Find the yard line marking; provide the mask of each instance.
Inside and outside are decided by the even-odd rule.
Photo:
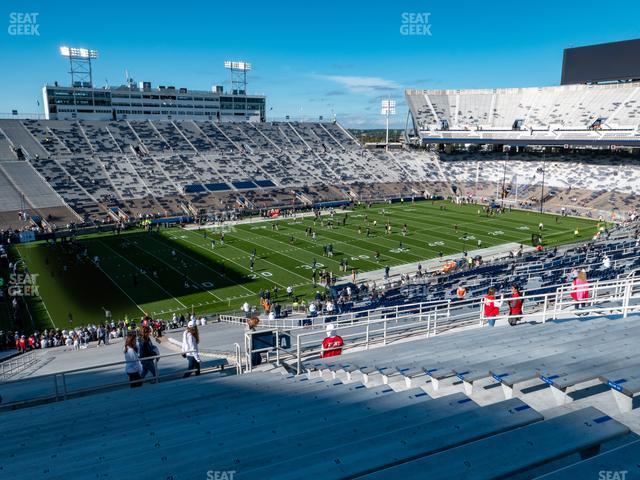
[[[159,287],[162,290],[172,298],[184,308],[188,309],[188,307],[184,304],[177,298],[174,296],[158,283],[154,280],[147,274],[145,272],[144,276],[146,277]],[[98,240],[98,244],[99,243],[110,250],[123,259],[132,266],[139,272],[140,268],[135,265],[135,264],[125,257],[123,256],[101,240]]]
[[[294,272],[292,272],[286,268],[278,265],[265,259],[260,259],[263,261],[274,266],[279,269],[280,269],[297,276],[306,280],[308,280],[306,278]],[[236,247],[229,242],[228,241],[225,245],[240,251],[244,253],[244,252],[245,251],[238,247]],[[286,286],[274,281],[270,281],[281,287],[286,288]],[[236,262],[232,262],[240,265],[243,269],[251,271],[250,270],[250,269]],[[262,248],[266,248],[269,250],[272,250],[266,247],[259,245]],[[201,245],[197,245],[202,248],[206,248]],[[186,239],[182,239],[180,240],[184,240]],[[298,261],[300,260],[295,260]]]
[[[206,268],[221,278],[225,278],[218,272],[209,266],[203,263],[197,259],[188,254],[189,253],[179,252],[181,255],[185,256]],[[249,289],[240,283],[233,282],[234,284],[242,288],[253,295],[257,295],[257,293]],[[191,242],[185,238],[186,239],[179,239],[179,241],[184,241],[205,249],[205,250],[210,251],[210,250],[203,246],[197,244],[193,242]],[[230,260],[228,258],[218,254],[217,256],[221,257],[226,260]],[[158,240],[154,238],[153,240],[157,243],[164,245]]]
[[[318,245],[311,240],[306,240],[307,237],[302,237],[302,232],[299,230],[294,228],[295,232],[299,232],[299,235],[292,235],[296,239],[306,244],[310,244],[312,246],[316,246]],[[257,237],[252,237],[250,238],[262,239],[271,239],[276,242],[288,245],[286,241],[269,236],[262,236],[258,235]],[[314,251],[298,246],[293,245],[289,247],[292,249],[299,250],[315,256]],[[333,262],[337,265],[341,264],[338,260],[328,257],[322,257],[327,261]],[[337,245],[342,244],[348,244],[352,246],[350,242],[344,241],[330,242]],[[293,259],[300,262],[305,263],[306,261],[291,257],[285,254],[281,251],[276,251]],[[375,261],[367,260],[360,260],[360,261],[376,265]],[[363,250],[369,252],[369,250],[356,246],[355,247],[359,250]],[[286,236],[284,233],[276,232],[276,235],[282,236]],[[344,255],[352,256],[358,254],[346,254]]]
[[[237,265],[244,270],[253,273],[249,268],[239,263],[234,261],[230,258],[217,253],[215,254],[225,260]],[[182,238],[177,241],[181,241],[189,243],[197,247],[205,250],[211,253],[211,250],[205,246],[187,239]],[[274,281],[269,281],[281,287],[286,288],[285,286]],[[225,245],[243,251],[237,247],[234,247],[228,243],[225,243]],[[272,264],[273,265],[282,270],[283,268],[276,265]],[[258,294],[255,292],[251,292],[255,295]],[[264,261],[268,263],[272,263],[266,260]],[[261,278],[266,279],[266,276]],[[288,270],[284,269],[288,273]],[[251,291],[245,287],[244,288]],[[191,231],[187,231],[188,233]]]
[[[113,280],[113,278],[98,264],[93,264],[118,288],[126,295],[129,299],[142,313],[146,314],[145,310],[141,308],[139,304],[136,303],[133,299],[120,285],[120,284]]]
[[[170,268],[175,271],[179,274],[182,275],[195,285],[199,285],[198,282],[193,281],[193,279],[186,274],[182,272],[161,258],[155,255],[148,250],[143,249],[136,244],[134,246],[143,252],[155,258],[166,265]],[[205,290],[205,292],[211,295],[217,299],[217,300],[222,301],[222,299],[213,293],[209,290]]]

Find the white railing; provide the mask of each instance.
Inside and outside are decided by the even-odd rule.
[[[451,302],[428,306],[421,304],[408,305],[403,309],[395,310],[389,307],[386,314],[379,309],[379,315],[371,315],[355,320],[350,324],[346,322],[335,322],[340,335],[345,342],[345,349],[367,349],[376,344],[385,345],[390,342],[418,335],[428,338],[455,328],[486,325],[489,319],[484,316],[484,298],[457,303]],[[524,301],[522,314],[514,315],[502,312],[490,320],[507,320],[518,317],[523,321],[533,320],[543,322],[564,318],[571,318],[576,312],[587,316],[616,315],[626,317],[631,313],[640,312],[640,279],[631,278],[597,282],[588,286],[589,297],[582,301],[574,301],[570,295],[575,288],[570,285],[562,285],[553,292],[545,294],[523,294],[519,299]],[[313,328],[310,332],[296,332],[295,347],[287,356],[295,361],[297,373],[301,373],[303,360],[317,358],[321,354],[322,330]],[[513,297],[504,296],[498,298],[504,310],[507,302]]]
[[[436,300],[380,307],[343,313],[326,314],[321,313],[315,316],[301,315],[275,319],[260,318],[259,329],[273,329],[286,330],[307,329],[332,323],[338,327],[346,325],[362,324],[366,322],[384,318],[404,318],[408,315],[414,315],[416,311],[437,311],[448,319],[463,307],[477,306],[482,297],[475,297],[463,300],[453,298],[445,300]],[[560,284],[544,285],[527,290],[522,290],[522,294],[529,299],[534,299],[549,294],[537,294],[531,293],[541,289],[556,289],[566,286],[565,282]],[[247,319],[243,316],[221,315],[217,318],[222,322],[241,325],[245,325]],[[398,288],[414,289],[424,287],[424,284],[409,283]],[[466,283],[467,289],[478,285]],[[600,280],[593,284],[598,286]]]
[[[266,328],[284,330],[306,329],[312,327],[329,323],[333,323],[339,325],[360,323],[391,315],[402,316],[404,312],[410,311],[431,306],[435,306],[443,311],[448,309],[451,304],[452,300],[435,300],[431,301],[374,308],[366,310],[361,310],[352,312],[327,314],[323,313],[313,316],[293,316],[284,318],[272,319],[260,319],[259,328]],[[218,319],[222,322],[237,324],[246,324],[246,318],[238,316],[226,315],[220,315]]]
[[[34,364],[37,360],[35,351],[30,351],[23,354],[16,356],[4,361],[0,365],[0,380],[5,380]]]
[[[154,362],[155,374],[142,380],[131,380],[112,381],[116,378],[125,377],[124,368],[127,361],[121,361],[24,378],[0,382],[0,389],[2,393],[3,401],[0,408],[17,408],[33,404],[65,400],[71,397],[96,393],[112,389],[125,387],[136,382],[144,382],[157,383],[168,380],[180,378],[189,371],[184,368],[184,364],[174,364],[165,368],[166,373],[161,374],[157,364],[161,360],[184,355],[180,353],[172,353],[157,356],[140,358],[141,363],[149,361]],[[224,368],[228,363],[221,359],[215,359],[207,362],[202,362],[201,373],[207,373]]]
[[[238,374],[243,374],[241,348],[238,342],[234,343],[234,347],[236,362],[236,373]]]

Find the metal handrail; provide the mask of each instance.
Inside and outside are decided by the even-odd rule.
[[[417,309],[432,308],[447,311],[447,316],[451,316],[451,307],[471,306],[481,301],[481,296],[462,300],[455,299],[436,300],[391,306],[385,306],[369,309],[330,315],[319,315],[315,317],[292,317],[272,320],[266,319],[260,319],[260,328],[271,328],[287,330],[306,329],[324,325],[329,321],[338,327],[345,325],[361,324],[381,316],[387,316],[395,311],[396,317],[401,318],[400,314],[407,311],[413,311]],[[547,294],[528,294],[532,291],[551,288],[558,289],[566,285],[566,283],[560,283],[521,291],[522,295],[531,298]],[[219,315],[220,321],[237,324],[246,324],[246,318],[232,315]],[[303,321],[311,321],[306,325],[299,325]],[[600,281],[594,283],[599,285]]]
[[[491,318],[499,320],[517,317],[524,319],[537,317],[544,323],[549,319],[557,319],[559,314],[567,311],[562,307],[570,307],[585,303],[589,305],[580,309],[581,313],[597,315],[617,310],[626,318],[630,312],[640,312],[640,304],[632,304],[630,299],[640,299],[640,278],[599,282],[588,286],[590,298],[584,301],[565,300],[567,294],[575,288],[570,285],[563,285],[554,292],[545,294],[525,295],[516,298],[524,300],[533,305],[528,312],[517,315],[502,314]],[[400,332],[398,337],[407,338],[406,330],[410,331],[409,335],[426,334],[428,338],[438,334],[438,328],[448,330],[478,322],[478,326],[482,326],[487,322],[482,307],[485,299],[478,299],[470,305],[479,309],[451,315],[451,309],[444,314],[438,312],[437,308],[424,312],[421,308],[418,314],[413,312],[398,316],[392,316],[361,322],[351,325],[340,325],[341,330],[359,328],[358,332],[341,335],[345,339],[354,341],[346,348],[363,347],[367,348],[374,343],[387,343],[391,334],[395,330]],[[298,334],[296,339],[295,358],[298,373],[301,373],[302,357],[315,357],[322,351],[318,346],[318,329],[311,332]],[[604,302],[613,302],[620,305],[594,306]],[[375,340],[375,333],[382,333],[383,340]],[[501,301],[508,301],[515,297],[502,296]],[[403,322],[397,326],[388,326],[391,322],[399,323]],[[366,340],[356,340],[364,336]],[[306,341],[307,337],[316,337]],[[366,328],[365,334],[361,331]],[[381,328],[375,329],[381,324]]]
[[[0,379],[6,379],[24,370],[36,362],[37,358],[35,351],[32,350],[4,361],[0,364],[1,368],[0,375]]]
[[[36,377],[29,377],[0,382],[0,387],[6,390],[12,386],[18,384],[37,381],[46,383],[49,378],[53,383],[53,390],[49,393],[37,395],[10,403],[3,403],[1,407],[13,407],[31,404],[35,402],[66,400],[71,395],[75,396],[103,390],[138,382],[148,382],[159,383],[160,379],[178,378],[193,370],[174,372],[160,375],[157,366],[158,360],[185,354],[192,353],[192,350],[187,352],[175,353],[140,358],[140,362],[152,361],[156,364],[155,373],[152,377],[138,380],[129,380],[104,383],[85,388],[69,389],[67,385],[67,377],[72,374],[94,371],[111,367],[121,367],[131,362],[125,361],[114,362],[41,375]],[[200,370],[205,373],[211,372],[219,368],[224,368],[224,365],[217,365]]]
[[[234,345],[236,361],[236,370],[237,374],[241,374],[243,373],[242,364],[241,349],[240,344],[236,342]]]

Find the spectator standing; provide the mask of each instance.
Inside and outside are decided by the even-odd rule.
[[[572,281],[573,288],[571,294],[572,299],[576,302],[575,304],[575,308],[578,309],[586,306],[586,301],[589,297],[589,283],[588,283],[586,271],[583,268],[578,274],[576,278]]]
[[[326,338],[323,340],[322,345],[321,358],[326,358],[341,355],[344,342],[342,338],[337,333],[334,324],[329,324],[326,328]]]
[[[129,378],[131,388],[139,387],[142,385],[141,378],[142,366],[138,354],[136,342],[136,336],[134,332],[129,332],[126,337],[124,350],[125,360],[125,372]]]
[[[249,303],[245,301],[242,307],[243,313],[244,311],[245,318],[249,318],[250,316],[251,311],[251,307]]]
[[[141,335],[139,339],[138,346],[139,356],[142,360],[141,361],[142,368],[141,373],[141,378],[145,378],[148,372],[154,377],[155,377],[157,373],[156,369],[157,365],[157,360],[151,359],[144,360],[147,358],[158,356],[160,352],[157,346],[153,345],[151,338],[151,329],[148,325],[141,328]]]
[[[511,298],[508,302],[509,312],[509,317],[508,321],[511,326],[515,325],[522,319],[523,299],[518,286],[519,285],[513,284],[511,288]]]
[[[501,302],[495,299],[495,289],[492,287],[488,289],[487,293],[483,299],[483,308],[484,316],[487,322],[490,327],[494,327],[495,323],[495,318],[499,313]]]
[[[259,318],[255,317],[247,319],[246,330],[249,332],[253,332],[257,331],[257,327],[260,322]],[[260,352],[251,352],[251,363],[252,367],[259,366],[262,362],[262,356]]]
[[[105,326],[101,324],[98,328],[96,333],[97,335],[98,342],[97,347],[100,347],[101,343],[106,346],[106,338],[107,336]]]
[[[182,356],[188,359],[188,370],[184,375],[185,378],[190,376],[195,369],[195,376],[200,375],[200,359],[198,346],[199,342],[199,334],[196,320],[190,320],[184,333],[183,332],[182,349]]]

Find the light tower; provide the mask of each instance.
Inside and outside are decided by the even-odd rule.
[[[252,66],[250,63],[242,61],[225,61],[224,64],[225,68],[229,70],[230,74],[230,83],[232,99],[233,115],[235,115],[235,95],[244,95],[244,101],[245,115],[247,110],[247,100],[246,96],[247,90],[247,72],[252,71]]]
[[[388,99],[386,100],[382,100],[381,105],[381,114],[386,116],[386,147],[388,150],[389,142],[389,119],[390,115],[396,115],[396,101]]]
[[[61,55],[69,58],[70,65],[71,85],[75,87],[78,83],[80,86],[91,87],[93,86],[92,77],[92,69],[91,60],[97,59],[98,55],[97,50],[64,46],[61,46],[59,50]]]
[[[251,63],[240,61],[224,61],[224,67],[230,71],[230,78],[231,92],[233,95],[242,94],[246,94],[247,78],[247,72],[251,71],[252,67]]]

